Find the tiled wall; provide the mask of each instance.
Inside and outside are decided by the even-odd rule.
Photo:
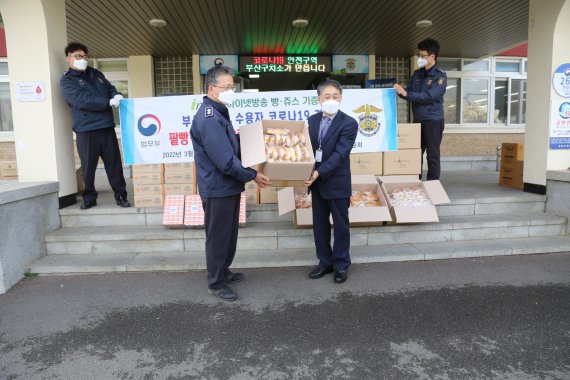
[[[405,87],[407,85],[410,75],[409,58],[401,57],[376,57],[376,79],[382,79],[395,78],[398,83]],[[408,122],[409,107],[407,101],[397,97],[397,120],[404,123]]]
[[[155,57],[154,60],[155,82],[155,90],[156,96],[179,95],[184,95],[193,94],[194,90],[193,84],[192,67],[192,57]]]

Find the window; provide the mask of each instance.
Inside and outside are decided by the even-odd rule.
[[[444,100],[445,124],[453,124],[466,127],[486,127],[497,128],[519,127],[524,126],[526,109],[526,80],[527,58],[496,57],[482,60],[451,58],[441,58],[438,62],[440,66],[448,74],[448,84]]]
[[[0,132],[12,132],[13,130],[12,112],[11,105],[11,99],[8,72],[8,64],[7,59],[3,58],[4,59],[0,59]]]
[[[460,80],[456,78],[448,78],[447,86],[446,91],[444,98],[444,112],[445,124],[460,124],[460,113],[461,93]]]
[[[508,79],[495,79],[495,96],[494,119],[494,123],[498,123],[507,124],[508,106]]]
[[[510,124],[522,124],[526,123],[526,117],[525,119],[526,111],[526,79],[511,79],[512,89],[510,101]]]
[[[463,103],[462,105],[463,109],[463,123],[487,123],[488,105],[488,79],[463,79],[463,93],[462,97]]]

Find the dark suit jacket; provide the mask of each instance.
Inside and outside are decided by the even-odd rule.
[[[319,178],[314,182],[312,186],[318,186],[319,191],[323,199],[338,199],[351,197],[351,183],[350,162],[349,155],[355,141],[358,129],[358,125],[355,119],[339,111],[333,119],[326,134],[323,139],[321,147],[322,153],[322,161],[316,164],[316,169],[319,174]],[[318,137],[320,124],[323,114],[320,112],[308,118],[309,132],[314,153],[316,152],[319,147]]]

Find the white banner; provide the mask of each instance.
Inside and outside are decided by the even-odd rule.
[[[122,142],[125,164],[149,164],[193,161],[193,151],[189,132],[193,118],[203,99],[203,95],[178,96],[128,99],[121,101],[120,107]],[[397,150],[396,94],[394,89],[356,89],[343,91],[341,110],[356,119],[360,125],[353,153],[358,153]],[[229,109],[230,117],[236,131],[241,126],[265,119],[280,120],[305,120],[313,114],[320,111],[316,90],[303,91],[262,92],[256,93],[238,93]]]

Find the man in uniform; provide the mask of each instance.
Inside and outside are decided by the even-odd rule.
[[[235,255],[238,234],[240,199],[245,183],[253,180],[262,188],[271,185],[267,177],[253,169],[243,167],[240,158],[239,141],[231,122],[227,106],[233,102],[234,84],[232,70],[225,66],[214,66],[206,73],[205,84],[207,94],[193,119],[190,133],[194,150],[198,189],[205,214],[206,255],[209,291],[221,300],[234,301],[239,297],[227,284],[243,280],[243,273],[232,273],[229,269]]]
[[[437,180],[440,176],[440,148],[444,127],[444,112],[443,105],[447,82],[447,77],[444,71],[439,68],[437,62],[440,46],[436,40],[429,38],[419,42],[417,47],[419,56],[417,63],[419,68],[414,73],[405,90],[400,84],[395,84],[394,88],[399,96],[411,102],[415,123],[421,123],[421,133],[422,167],[423,165],[423,154],[427,151],[427,161],[428,165],[427,180]]]
[[[115,124],[111,106],[118,107],[122,96],[100,71],[88,66],[88,50],[86,46],[76,42],[71,42],[65,49],[66,59],[70,69],[61,77],[60,84],[62,93],[71,110],[78,154],[80,158],[84,184],[83,203],[79,208],[88,209],[97,205],[97,198],[98,194],[95,188],[95,174],[100,156],[103,161],[106,173],[114,194],[116,204],[122,207],[131,207],[127,198],[126,185],[123,173],[121,156],[115,132]]]
[[[305,183],[310,189],[312,196],[313,230],[317,257],[319,261],[318,266],[310,272],[310,278],[317,279],[335,270],[334,281],[338,284],[346,281],[350,264],[350,237],[348,211],[352,191],[349,154],[353,147],[358,129],[358,124],[355,119],[339,110],[342,94],[342,89],[338,81],[332,80],[326,80],[317,86],[318,99],[323,111],[308,118],[310,138],[316,160],[315,169],[311,176]],[[329,220],[331,213],[334,225],[334,244],[331,249],[331,224]]]

